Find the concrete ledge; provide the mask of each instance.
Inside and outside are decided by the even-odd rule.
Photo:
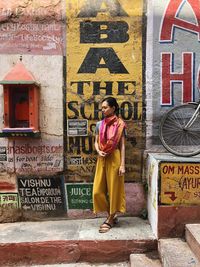
[[[189,224],[191,225],[186,225],[186,230],[185,235],[187,242],[191,249],[198,259],[200,262],[200,224]]]
[[[152,233],[148,222],[134,217],[130,218],[122,217],[118,226],[114,227],[107,233],[102,234],[98,233],[99,226],[102,222],[102,219],[76,220],[59,221],[37,222],[28,222],[8,224],[0,224],[0,252],[1,266],[25,264],[29,265],[34,264],[47,264],[85,262],[119,262],[129,260],[130,253],[143,253],[157,249],[157,241]]]
[[[111,240],[105,241],[101,240],[91,241],[52,241],[42,242],[26,243],[10,244],[0,245],[0,250],[1,266],[6,266],[11,265],[16,266],[20,264],[26,264],[30,265],[35,264],[51,264],[81,262],[100,263],[104,262],[109,263],[124,261],[128,260],[131,253],[143,253],[157,249],[157,241],[153,240]]]
[[[131,254],[130,257],[130,261],[131,267],[161,267],[161,263],[157,254],[157,251],[156,253],[154,252],[155,253],[139,254]]]
[[[189,267],[193,266],[194,267],[198,267],[200,266],[198,261],[194,254],[189,247],[188,244],[181,239],[177,238],[173,238],[171,239],[160,239],[158,244],[159,244],[158,248],[163,267]]]
[[[46,242],[35,242],[33,243],[29,242],[25,243],[7,244],[0,244],[0,250],[1,266],[17,266],[23,264],[29,265],[36,264],[46,264],[65,263],[69,263],[78,261],[80,257],[80,251],[76,242],[66,241],[48,241]]]
[[[185,224],[200,223],[200,198],[198,198],[199,193],[199,189],[200,161],[200,157],[192,157],[188,158],[178,157],[165,153],[149,153],[147,162],[148,168],[147,174],[148,188],[148,216],[153,232],[157,238],[176,237],[180,237],[184,236]]]

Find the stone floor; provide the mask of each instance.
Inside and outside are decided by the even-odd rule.
[[[99,225],[105,220],[101,218],[95,219],[73,220],[50,221],[34,222],[24,222],[10,223],[0,224],[0,244],[5,243],[33,242],[43,241],[70,240],[134,240],[155,239],[148,221],[141,219],[137,217],[121,217],[117,226],[112,228],[109,232],[102,234],[98,233]]]
[[[38,266],[43,265],[56,266],[82,266],[88,267],[91,266],[105,266],[127,267],[129,259],[131,253],[143,253],[155,250],[157,249],[157,241],[148,222],[137,217],[120,217],[118,225],[114,227],[108,232],[102,234],[98,232],[100,226],[105,219],[101,218],[78,220],[67,220],[32,222],[23,222],[0,224],[0,257],[3,267],[8,264],[16,266]],[[68,265],[66,263],[72,263]]]

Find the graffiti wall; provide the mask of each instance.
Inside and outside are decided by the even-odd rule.
[[[126,148],[126,180],[134,181],[141,180],[143,139],[144,138],[143,127],[143,92],[142,88],[143,84],[142,75],[142,28],[143,0],[132,1],[128,0],[104,0],[99,1],[89,0],[67,0],[67,51],[67,88],[66,92],[67,112],[67,149],[66,153],[67,175],[69,181],[92,181],[94,175],[96,160],[96,155],[94,147],[95,128],[96,122],[102,119],[101,106],[101,100],[106,96],[113,96],[117,98],[120,108],[120,116],[127,122],[128,134]]]
[[[169,109],[169,108],[182,103],[193,101],[199,97],[198,89],[199,83],[199,65],[200,61],[199,54],[199,24],[200,16],[199,9],[200,5],[198,0],[165,0],[161,1],[157,0],[152,3],[148,0],[147,29],[147,79],[146,83],[147,87],[147,108],[149,111],[147,114],[148,127],[147,134],[153,145],[159,144],[158,131],[158,123],[161,115]]]

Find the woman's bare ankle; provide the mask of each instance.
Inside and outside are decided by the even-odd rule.
[[[108,223],[113,224],[114,222],[115,212],[114,214],[110,214],[107,219]]]

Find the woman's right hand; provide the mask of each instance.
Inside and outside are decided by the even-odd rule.
[[[104,157],[108,154],[107,153],[100,150],[99,150],[96,152],[100,155],[98,156]]]

